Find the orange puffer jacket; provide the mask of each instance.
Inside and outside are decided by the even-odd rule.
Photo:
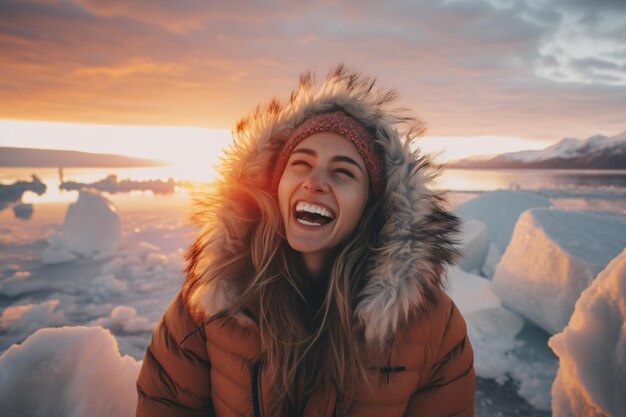
[[[248,253],[250,236],[260,232],[250,218],[262,219],[248,195],[272,195],[271,185],[273,167],[289,133],[312,115],[332,111],[343,111],[368,128],[384,164],[384,188],[380,201],[381,236],[371,251],[358,293],[353,295],[355,327],[362,329],[364,342],[369,346],[393,346],[379,360],[367,365],[376,370],[371,376],[374,393],[362,388],[352,411],[353,416],[427,416],[468,415],[473,414],[474,377],[472,352],[462,316],[443,291],[443,273],[457,253],[454,244],[459,228],[459,220],[447,210],[443,195],[428,187],[433,175],[429,159],[408,145],[422,126],[404,110],[395,108],[393,92],[378,90],[372,80],[338,67],[320,87],[311,76],[303,76],[297,90],[283,104],[275,101],[238,123],[233,145],[219,169],[220,177],[208,193],[196,201],[194,218],[199,226],[199,232],[188,253],[187,277],[180,296],[171,306],[156,331],[151,345],[146,354],[139,380],[138,416],[266,416],[266,406],[275,397],[266,378],[266,371],[258,360],[262,353],[256,323],[247,317],[225,317],[223,311],[236,311],[249,283],[243,275],[234,272],[215,275],[210,267]],[[305,416],[331,416],[334,409],[335,393],[326,388],[308,399]]]
[[[178,296],[174,301],[159,324],[145,357],[138,381],[139,398],[137,417],[268,416],[266,406],[271,403],[273,393],[259,358],[261,354],[260,340],[256,325],[252,320],[241,317],[237,319],[216,316],[203,326],[195,322]],[[475,385],[472,348],[466,335],[465,323],[457,308],[442,291],[432,309],[413,321],[408,328],[397,333],[390,351],[383,354],[377,363],[368,364],[368,368],[377,370],[369,375],[373,391],[364,386],[360,389],[350,413],[353,417],[406,416],[472,416]],[[336,394],[328,388],[315,393],[308,401],[302,417],[332,417]]]

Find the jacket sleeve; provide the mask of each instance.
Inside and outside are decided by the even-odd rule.
[[[429,375],[427,384],[412,395],[405,416],[427,416],[431,417],[456,416],[470,417],[474,415],[474,398],[476,387],[475,374],[473,364],[473,351],[467,333],[465,321],[456,306],[450,301],[447,318],[447,323],[442,337],[442,341]]]
[[[138,398],[136,417],[174,416],[181,417],[214,416],[210,390],[210,365],[206,351],[204,333],[192,319],[183,304],[181,296],[179,294],[169,307],[154,332],[152,340],[146,352],[137,382]]]

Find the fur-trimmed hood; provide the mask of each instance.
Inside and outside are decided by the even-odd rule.
[[[360,321],[367,341],[384,341],[409,319],[411,313],[422,310],[428,305],[434,291],[439,291],[443,284],[444,265],[453,261],[457,253],[453,240],[459,225],[458,219],[446,210],[442,195],[427,188],[436,173],[429,158],[409,148],[410,139],[422,134],[423,125],[404,110],[395,107],[396,93],[376,88],[374,80],[340,66],[329,74],[325,81],[318,84],[311,74],[303,75],[297,88],[286,102],[272,101],[264,107],[259,107],[248,117],[239,122],[234,133],[234,141],[219,167],[218,192],[210,192],[196,200],[193,218],[201,229],[188,254],[188,276],[183,288],[186,304],[192,313],[205,319],[231,307],[242,293],[246,284],[240,277],[225,276],[210,280],[205,273],[208,263],[216,257],[227,262],[232,255],[238,253],[251,228],[249,221],[243,221],[239,214],[250,210],[248,200],[238,198],[237,184],[244,184],[263,190],[269,190],[274,163],[289,133],[311,115],[332,111],[342,110],[375,132],[375,142],[384,152],[383,159],[385,174],[382,206],[384,221],[381,233],[380,247],[376,250],[355,310],[356,319]]]

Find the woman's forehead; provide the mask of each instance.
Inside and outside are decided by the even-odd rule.
[[[300,141],[292,153],[301,153],[313,156],[326,156],[330,157],[337,156],[348,156],[363,163],[362,157],[352,142],[338,133],[330,132],[318,132]]]

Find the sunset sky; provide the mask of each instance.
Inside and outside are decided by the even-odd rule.
[[[204,0],[183,1],[0,0],[0,120],[0,146],[42,147],[128,153],[152,157],[213,141],[224,142],[236,120],[273,96],[284,97],[296,86],[298,74],[310,68],[323,77],[331,67],[341,62],[378,78],[380,85],[400,91],[402,104],[414,110],[429,126],[424,146],[432,150],[449,147],[452,156],[544,147],[564,137],[585,138],[594,134],[616,135],[626,128],[626,0],[574,0],[378,1],[357,0],[340,2],[239,1],[211,2]],[[134,126],[168,126],[161,129]],[[64,123],[28,123],[24,121]]]

